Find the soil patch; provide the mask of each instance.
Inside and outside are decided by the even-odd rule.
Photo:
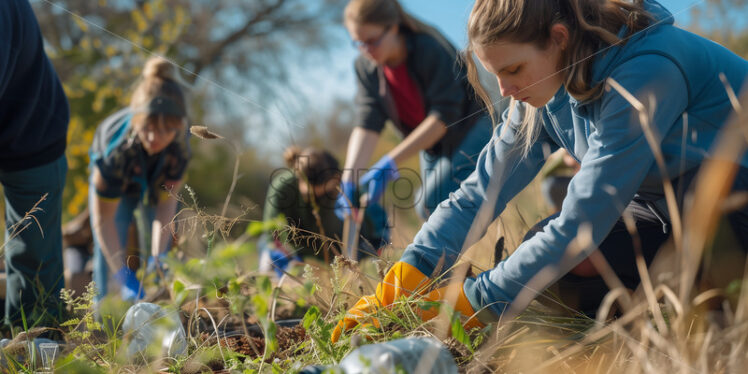
[[[278,351],[267,357],[266,361],[270,363],[274,358],[285,359],[291,356],[298,345],[308,339],[305,329],[300,324],[292,327],[279,327],[276,336],[278,343]],[[247,356],[253,359],[262,356],[265,346],[265,338],[256,336],[248,336],[243,334],[223,337],[220,340],[220,345],[233,351]],[[202,337],[207,345],[216,345],[216,337],[212,337],[207,333],[203,333]]]

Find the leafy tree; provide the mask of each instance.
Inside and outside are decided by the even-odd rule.
[[[748,58],[748,17],[748,0],[707,0],[705,3],[699,6],[692,8],[690,15],[691,21],[686,27],[694,32],[709,38],[723,45],[744,58]]]
[[[232,133],[241,133],[248,120],[262,120],[265,103],[284,93],[288,67],[310,53],[325,51],[333,42],[330,25],[339,23],[343,0],[255,0],[251,1],[211,0],[61,0],[33,2],[44,35],[48,52],[62,81],[69,98],[71,109],[68,155],[70,169],[65,196],[68,217],[76,214],[86,205],[88,152],[96,126],[109,114],[128,104],[132,88],[146,59],[154,54],[165,56],[182,67],[182,75],[192,86],[191,120],[197,124],[209,117],[212,126],[233,127]],[[204,157],[199,152],[199,148],[194,157]]]

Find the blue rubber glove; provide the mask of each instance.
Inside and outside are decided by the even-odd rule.
[[[368,194],[368,202],[378,202],[384,192],[385,188],[389,182],[398,179],[400,175],[394,160],[389,155],[384,155],[367,173],[363,175],[360,181],[362,188],[365,188]]]
[[[290,263],[293,260],[301,262],[301,258],[298,256],[292,256],[288,255],[282,251],[277,249],[272,249],[274,250],[270,250],[270,257],[272,262],[273,268],[279,278],[283,276],[285,270],[287,270]]]
[[[165,268],[166,263],[163,260],[167,258],[168,252],[162,252],[155,258],[152,254],[148,259],[146,265],[146,274],[150,274],[156,272],[157,272],[157,268],[161,270],[162,273],[165,273],[166,269]]]
[[[351,181],[343,181],[340,186],[341,192],[338,197],[335,204],[335,213],[337,217],[341,220],[345,220],[345,218],[351,214],[352,209],[356,204],[355,197],[355,184]]]
[[[114,275],[115,280],[121,285],[121,298],[126,301],[134,302],[144,298],[145,294],[141,285],[134,272],[125,265]]]

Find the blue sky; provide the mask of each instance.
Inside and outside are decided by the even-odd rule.
[[[465,32],[468,16],[474,2],[473,0],[399,0],[407,11],[425,21],[436,26],[450,38],[452,42],[463,47],[467,41]],[[692,5],[704,3],[704,0],[660,0],[659,2],[676,15],[676,22],[684,23],[688,21],[688,10]]]
[[[348,34],[341,25],[336,32],[340,41],[339,46],[334,48],[330,53],[329,64],[314,64],[310,69],[308,64],[301,68],[293,68],[291,74],[294,88],[306,100],[308,105],[317,110],[323,111],[331,105],[337,99],[352,103],[356,87],[353,70],[353,62],[359,52],[350,46]],[[436,27],[443,33],[459,48],[464,48],[467,41],[466,32],[466,25],[474,0],[399,0],[407,12]],[[705,0],[660,0],[661,3],[675,15],[676,23],[686,25],[689,21],[690,8],[702,4]],[[291,142],[279,133],[276,139],[270,139],[270,147],[280,149]],[[298,114],[284,113],[287,118],[298,118]]]
[[[321,66],[311,71],[304,71],[305,78],[313,82],[309,88],[309,94],[314,93],[315,101],[336,98],[347,99],[352,98],[355,91],[355,85],[352,66],[358,52],[350,46],[348,36],[341,24],[339,31],[342,44],[331,52],[332,57],[332,65]],[[399,0],[406,10],[420,19],[435,26],[451,40],[458,47],[463,48],[467,42],[466,29],[467,20],[474,1],[470,0]],[[677,23],[688,24],[689,9],[694,5],[702,3],[706,0],[662,0],[659,2],[675,14]],[[317,84],[317,80],[328,82],[322,85]]]

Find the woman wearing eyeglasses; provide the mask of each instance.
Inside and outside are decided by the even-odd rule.
[[[135,209],[139,209],[142,218],[150,227],[151,247],[149,263],[156,265],[169,248],[171,236],[167,227],[175,215],[177,202],[171,192],[180,186],[190,155],[188,141],[186,99],[172,64],[163,58],[152,58],[146,64],[140,81],[135,89],[130,106],[111,115],[97,129],[90,152],[91,164],[89,203],[92,218],[91,223],[94,235],[94,269],[93,276],[100,297],[107,293],[108,275],[110,269],[125,301],[136,301],[144,296],[141,284],[128,264],[125,248],[128,227],[132,221]],[[147,237],[148,232],[140,232],[140,237]]]
[[[475,158],[491,137],[491,122],[477,101],[466,77],[466,72],[458,51],[437,31],[406,13],[396,0],[351,0],[344,10],[344,24],[361,54],[354,64],[358,82],[356,126],[350,136],[344,172],[342,177],[339,215],[344,215],[351,204],[358,204],[358,194],[368,194],[368,201],[376,202],[380,199],[388,182],[399,179],[398,165],[420,151],[422,189],[415,196],[416,210],[423,219],[427,218],[440,202],[447,198],[471,172],[475,165]],[[366,172],[362,170],[367,166],[386,120],[392,122],[405,139],[388,152]]]

